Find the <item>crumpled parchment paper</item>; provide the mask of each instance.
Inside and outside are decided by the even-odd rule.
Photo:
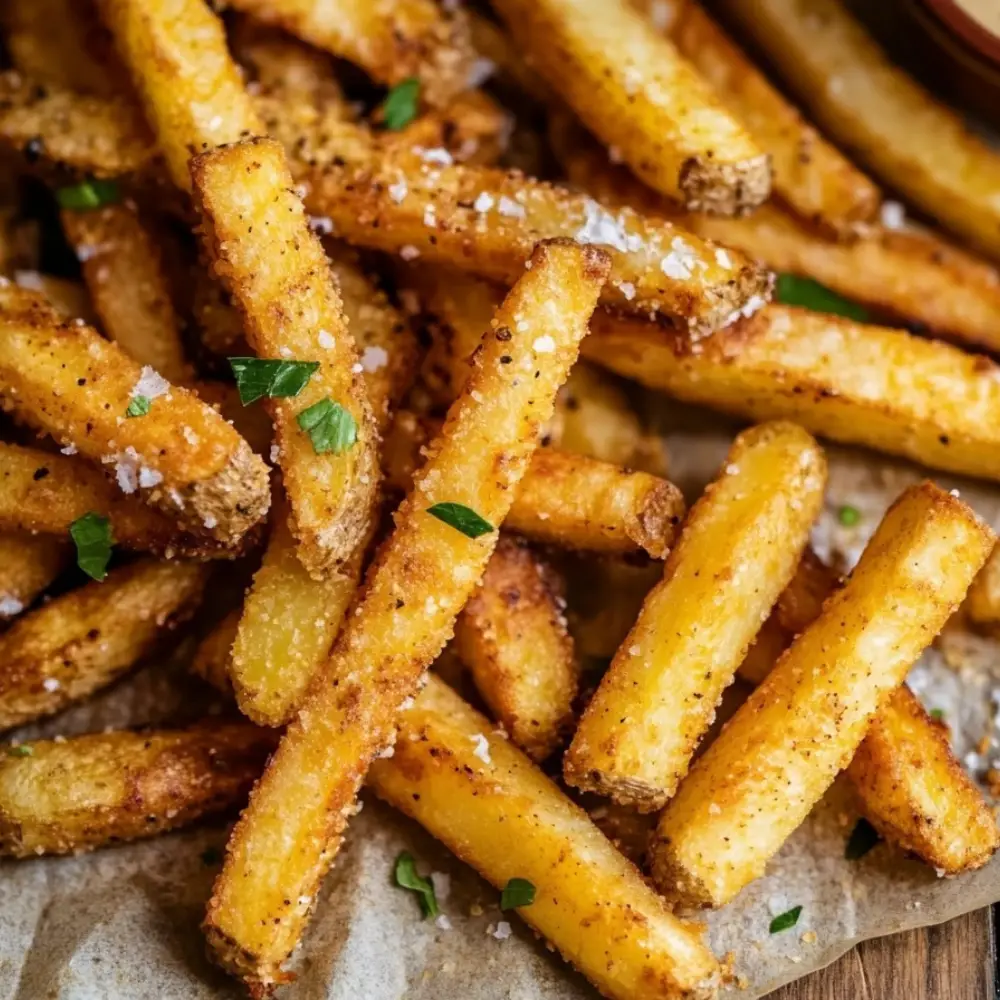
[[[351,824],[347,846],[326,883],[312,925],[292,963],[299,980],[281,994],[291,1000],[582,1000],[597,993],[514,917],[499,912],[497,893],[415,825],[366,794],[363,811]],[[0,863],[0,1000],[194,1000],[241,997],[242,990],[206,960],[199,925],[216,867],[201,860],[206,848],[223,846],[228,826],[218,823],[154,840],[77,857]],[[707,915],[709,940],[718,954],[732,952],[740,986],[729,987],[733,995],[751,1000],[828,963],[862,939],[946,920],[1000,899],[1000,859],[971,875],[946,880],[882,843],[857,862],[844,860],[844,846],[857,817],[848,789],[837,784],[770,866],[767,874],[724,910]],[[909,681],[927,706],[943,710],[960,756],[981,777],[1000,750],[994,721],[1000,689],[1000,645],[951,626],[915,668]],[[889,503],[906,485],[928,475],[917,467],[852,449],[829,446],[830,478],[826,508],[813,540],[819,554],[852,564]],[[21,738],[175,720],[204,702],[201,688],[182,669],[192,643],[187,642],[172,657],[55,719],[15,734]],[[671,460],[671,477],[692,499],[719,466],[737,425],[673,405],[658,410]],[[422,871],[434,873],[446,926],[422,920],[413,896],[392,886],[393,859],[405,848],[414,854]],[[940,485],[957,489],[994,528],[1000,528],[1000,488],[934,474]],[[796,928],[777,935],[767,933],[772,916],[799,904],[804,908]],[[861,524],[849,530],[838,525],[835,512],[846,502],[862,511]],[[985,733],[992,738],[986,754],[974,751]]]

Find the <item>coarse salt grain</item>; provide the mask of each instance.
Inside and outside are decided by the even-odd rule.
[[[408,193],[408,186],[405,180],[402,180],[389,186],[387,190],[391,199],[394,203],[399,204],[405,199]]]
[[[554,353],[556,346],[554,339],[551,335],[546,334],[535,339],[533,343],[533,350],[537,353]]]
[[[408,244],[401,247],[399,252],[402,259],[408,262],[420,257],[420,250],[415,246]]]
[[[453,928],[451,922],[447,914],[442,913],[435,918],[435,924],[439,930],[449,931]]]
[[[70,443],[60,449],[61,454],[69,456],[76,455],[78,452],[77,445]]]
[[[482,733],[478,733],[467,738],[476,744],[472,754],[485,763],[492,764],[490,753],[488,740]]]
[[[515,201],[502,194],[498,202],[498,211],[502,216],[523,219],[526,214],[524,207]]]
[[[474,210],[478,213],[484,213],[489,211],[493,206],[495,202],[493,197],[488,193],[484,191],[479,194],[473,204]]]
[[[887,200],[882,203],[880,210],[880,221],[884,228],[891,230],[900,230],[905,228],[906,224],[906,214],[905,207],[899,202],[891,200]]]
[[[48,692],[53,692],[60,689],[61,685],[58,679],[54,678],[46,678],[42,684],[43,688]]]
[[[139,486],[144,489],[149,489],[159,484],[163,480],[163,476],[159,471],[143,466],[139,468],[138,482]]]
[[[332,349],[335,345],[335,339],[331,333],[325,329],[321,329],[318,334],[317,339],[320,346],[325,349]]]
[[[18,614],[23,610],[24,606],[23,602],[11,595],[4,595],[0,600],[0,616],[8,617]]]
[[[430,878],[433,886],[436,898],[441,902],[445,902],[449,897],[451,889],[451,876],[445,873],[435,871],[430,874]]]
[[[364,371],[371,373],[377,371],[385,366],[388,362],[388,355],[385,349],[376,345],[370,345],[363,350],[360,359],[360,363]]]
[[[500,921],[491,932],[492,936],[496,939],[501,941],[506,940],[511,937],[512,931],[510,923],[506,921]]]
[[[621,282],[617,285],[620,291],[626,300],[630,301],[634,299],[636,292],[634,283],[629,282]]]
[[[421,154],[421,159],[426,163],[448,166],[452,165],[454,161],[450,153],[445,149],[441,147],[434,148],[423,150]]]

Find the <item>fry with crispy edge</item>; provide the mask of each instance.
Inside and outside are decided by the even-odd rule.
[[[692,755],[714,719],[716,708],[766,615],[792,577],[822,502],[826,479],[826,461],[817,443],[796,424],[774,423],[751,428],[737,437],[718,476],[691,510],[665,566],[663,580],[647,596],[635,625],[623,642],[582,717],[563,761],[563,778],[575,787],[600,793],[645,812],[662,809],[687,772]],[[705,609],[726,609],[717,615]]]
[[[587,358],[653,388],[663,390],[678,398],[756,420],[780,418],[792,419],[811,431],[840,442],[863,445],[947,471],[1000,480],[1000,368],[986,357],[967,354],[949,345],[893,329],[859,324],[843,318],[774,304],[749,319],[698,343],[692,352],[685,343],[643,324],[595,313],[584,349]]]
[[[359,603],[339,636],[328,665],[316,679],[296,720],[291,724],[234,831],[204,924],[215,957],[260,993],[287,978],[280,968],[301,935],[321,878],[335,858],[358,789],[372,759],[392,744],[397,707],[413,694],[426,667],[438,655],[488,561],[517,484],[535,448],[541,424],[551,415],[555,394],[571,366],[609,267],[608,256],[596,248],[557,241],[540,244],[531,258],[531,267],[509,293],[486,336],[467,390],[456,402],[412,490],[395,515],[396,527],[370,569]],[[474,538],[427,512],[438,503],[461,504],[494,528]]]
[[[563,587],[554,569],[522,542],[502,536],[478,587],[456,622],[455,639],[458,654],[466,664],[484,701],[515,743],[535,761],[543,761],[557,748],[573,721],[572,709],[580,673],[564,616]]]
[[[241,804],[275,743],[274,735],[244,722],[223,722],[216,718],[180,730],[118,731],[76,736],[59,742],[44,740],[21,744],[28,751],[18,755],[0,753],[0,856],[22,858],[75,853],[157,835]]]
[[[12,618],[22,612],[41,593],[45,590],[69,563],[69,547],[66,540],[43,535],[36,536],[27,532],[0,530],[0,621]]]
[[[993,854],[1000,843],[1000,832],[987,801],[952,753],[945,726],[931,718],[904,683],[882,707],[845,772],[859,796],[866,817],[886,839],[913,853],[944,873],[955,874],[981,867]],[[823,604],[841,584],[837,574],[807,549],[792,581],[780,597],[763,631],[773,638],[764,650],[759,636],[752,653],[738,670],[741,678],[755,684],[762,682],[784,649],[819,616]]]
[[[975,626],[988,630],[1000,625],[1000,548],[992,553],[970,588],[964,608],[970,620]]]
[[[651,1000],[708,1000],[716,995],[719,968],[697,933],[672,914],[641,877],[637,869],[618,852],[585,814],[507,740],[498,737],[489,721],[474,710],[438,678],[431,676],[412,708],[401,714],[394,757],[373,762],[369,783],[380,797],[418,822],[499,889],[512,877],[525,878],[536,887],[534,903],[518,910],[519,915],[595,985],[603,996],[620,1000],[642,997]],[[487,743],[487,753],[476,752],[481,741]]]
[[[17,619],[0,638],[0,729],[7,729],[55,713],[115,681],[151,651],[164,634],[191,616],[200,600],[209,570],[204,564],[175,562],[163,563],[146,560],[113,570],[103,582],[86,584]]]
[[[694,766],[659,821],[651,852],[653,878],[662,892],[680,902],[720,907],[763,872],[766,864],[852,758],[880,710],[887,703],[913,663],[955,610],[992,547],[994,535],[963,502],[927,482],[907,489],[887,512],[846,585],[826,602],[820,615],[795,641]]]
[[[202,154],[192,161],[191,172],[195,198],[202,215],[202,238],[217,275],[225,284],[244,317],[244,332],[259,357],[320,364],[295,397],[269,401],[284,486],[291,506],[290,527],[298,542],[297,556],[317,581],[335,572],[371,533],[379,486],[378,436],[358,362],[358,353],[320,241],[309,228],[280,144],[273,139],[257,138]],[[322,452],[299,422],[304,413],[326,405],[350,430]]]
[[[955,232],[996,258],[1000,253],[1000,154],[971,132],[959,115],[938,101],[889,58],[839,0],[759,0],[750,5],[739,0],[726,0],[721,6],[749,34],[771,60],[807,110],[827,134],[865,161],[884,181]]]
[[[188,390],[168,384],[149,368],[143,368],[90,327],[62,323],[58,315],[39,299],[21,289],[0,285],[0,406],[94,462],[103,464],[125,493],[137,495],[176,518],[191,531],[233,545],[265,514],[269,503],[267,468],[234,429],[214,410]],[[129,419],[125,413],[137,395],[149,399],[149,412]]]
[[[688,209],[730,215],[751,209],[766,199],[770,189],[770,160],[689,62],[624,0],[496,0],[495,5],[531,66],[569,104],[588,128],[614,149],[642,181]]]

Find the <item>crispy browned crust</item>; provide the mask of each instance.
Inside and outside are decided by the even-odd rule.
[[[763,154],[743,162],[719,162],[707,156],[689,158],[682,166],[679,179],[679,185],[683,195],[685,208],[691,211],[727,216],[743,214],[764,202],[769,195],[771,183],[771,157]]]

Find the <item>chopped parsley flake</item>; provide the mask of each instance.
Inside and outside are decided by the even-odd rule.
[[[341,454],[353,446],[357,439],[357,425],[351,413],[339,404],[329,399],[324,399],[302,411],[297,418],[298,425],[309,434],[316,454],[332,453]]]
[[[849,505],[842,505],[838,510],[837,517],[840,524],[845,527],[853,527],[859,524],[861,520],[861,513],[856,507]]]
[[[289,398],[297,396],[307,384],[312,375],[319,367],[319,361],[295,361],[276,359],[263,359],[252,357],[232,357],[228,359],[236,381],[242,405],[246,406],[262,398]]]
[[[61,208],[71,210],[83,210],[94,209],[121,201],[118,186],[113,180],[89,179],[78,184],[57,189],[56,194],[56,200]]]
[[[771,922],[769,926],[769,932],[772,934],[778,933],[794,927],[797,923],[803,907],[799,905],[775,917]]]
[[[500,907],[502,911],[531,905],[535,901],[536,887],[528,880],[516,877],[510,879],[502,890]]]
[[[932,718],[937,721],[941,721],[945,718],[945,713],[944,709],[938,708],[934,708],[929,713]]]
[[[34,755],[34,749],[31,745],[24,744],[13,746],[8,746],[6,751],[8,756],[13,757],[28,757]]]
[[[417,114],[420,89],[420,81],[415,78],[408,78],[391,89],[384,101],[382,111],[384,124],[386,128],[393,131],[402,129],[413,121]]]
[[[398,886],[412,891],[418,895],[418,900],[424,917],[437,917],[440,913],[432,881],[428,878],[419,875],[416,870],[414,858],[409,852],[403,852],[398,857],[395,864],[395,881]]]
[[[70,534],[76,546],[77,564],[81,570],[96,581],[103,581],[107,574],[107,566],[110,559],[113,541],[110,522],[108,518],[91,511],[82,516],[70,525]]]
[[[459,503],[449,502],[437,503],[426,509],[428,513],[470,538],[474,539],[494,531],[494,527],[471,508]]]
[[[842,316],[860,322],[869,320],[869,311],[860,305],[843,297],[812,279],[789,274],[780,274],[777,279],[774,296],[775,301],[785,304],[803,307],[814,311]]]
[[[139,395],[133,398],[130,402],[126,410],[126,417],[133,418],[147,415],[150,412],[151,402],[148,397]]]

